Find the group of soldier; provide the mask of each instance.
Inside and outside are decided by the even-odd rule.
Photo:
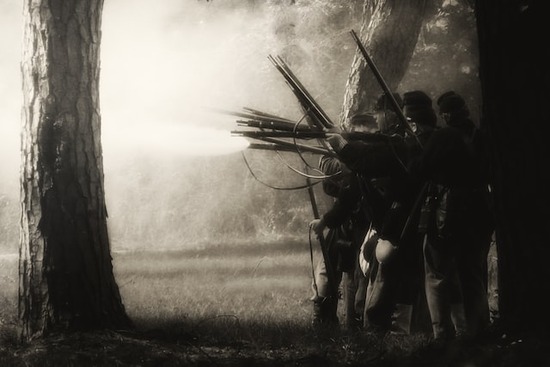
[[[415,90],[402,94],[381,94],[371,112],[358,114],[351,118],[346,133],[339,128],[329,132],[327,140],[335,154],[321,157],[319,166],[326,178],[323,182],[324,192],[333,198],[333,204],[320,218],[311,222],[310,227],[326,250],[325,255],[317,265],[314,279],[313,314],[314,325],[339,325],[338,309],[340,294],[344,295],[345,323],[348,328],[362,328],[377,333],[431,333],[436,340],[449,340],[459,337],[475,337],[489,325],[489,309],[487,295],[487,259],[493,227],[489,193],[482,156],[483,136],[471,119],[469,110],[463,97],[452,91],[442,94],[434,103],[426,92]]]

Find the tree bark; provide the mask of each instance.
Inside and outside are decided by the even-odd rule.
[[[547,177],[548,155],[547,133],[549,122],[547,104],[550,99],[549,90],[550,75],[548,67],[550,63],[547,47],[541,45],[531,46],[529,40],[536,39],[547,30],[543,1],[476,1],[476,8],[480,53],[480,74],[483,102],[482,127],[487,130],[494,192],[498,257],[499,309],[502,324],[506,329],[522,331],[547,331],[550,326],[550,314],[544,310],[546,296],[550,291],[550,268],[547,263],[550,258],[550,223],[547,205],[550,200],[548,189],[550,183]]]
[[[364,8],[364,22],[360,32],[360,37],[371,57],[391,90],[396,90],[407,69],[415,48],[424,18],[424,14],[426,10],[426,0],[416,0],[407,2],[395,0],[383,0],[374,2],[366,0]],[[355,114],[369,111],[372,104],[383,91],[360,53],[358,51],[354,58],[347,84],[341,116],[341,124],[346,125],[351,117]]]
[[[103,0],[24,0],[25,23],[22,67],[24,100],[23,117],[21,182],[21,220],[19,310],[23,339],[30,339],[55,329],[80,329],[98,327],[128,327],[131,323],[125,312],[113,273],[107,225],[104,193],[98,84],[101,15]]]

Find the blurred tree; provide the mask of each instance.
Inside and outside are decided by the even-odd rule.
[[[406,2],[394,0],[373,1],[365,0],[363,11],[363,24],[359,35],[368,51],[391,90],[396,89],[407,70],[414,51],[425,15],[427,0],[418,0]],[[355,113],[369,110],[372,103],[382,91],[374,76],[367,66],[363,56],[357,51],[353,61],[347,83],[340,123],[345,124]]]
[[[19,311],[23,338],[29,339],[56,329],[80,329],[102,327],[128,327],[131,323],[125,312],[113,273],[106,219],[107,215],[104,200],[103,173],[98,92],[100,29],[103,0],[27,0],[24,4],[25,21],[23,55],[24,120],[22,141],[21,202],[20,284]]]
[[[506,329],[518,331],[538,331],[547,333],[550,327],[550,314],[544,310],[547,304],[546,297],[550,292],[550,268],[547,263],[550,258],[550,238],[548,230],[550,224],[547,205],[550,201],[548,188],[550,184],[547,173],[549,151],[547,142],[549,121],[546,103],[550,98],[548,85],[550,81],[548,46],[533,44],[527,41],[538,39],[546,30],[546,10],[544,1],[493,1],[477,1],[475,7],[480,49],[480,74],[483,102],[481,127],[487,131],[496,214],[499,284],[499,310],[502,324]]]
[[[425,91],[434,99],[448,90],[453,90],[462,95],[466,99],[473,118],[478,124],[481,104],[481,94],[478,69],[479,62],[477,35],[474,10],[465,1],[449,0],[430,1],[425,17],[425,23],[421,30],[417,44],[406,74],[403,78],[398,89],[403,91],[415,89],[420,89]]]

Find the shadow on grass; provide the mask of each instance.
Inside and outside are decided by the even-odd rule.
[[[135,320],[135,328],[131,330],[54,333],[28,343],[2,343],[0,350],[0,366],[213,366],[348,366],[367,361],[374,362],[383,358],[386,353],[383,339],[363,333],[347,331],[331,326],[314,329],[308,326],[285,323],[257,323],[243,322],[232,316],[219,317],[192,322],[169,320],[162,322],[151,320]]]
[[[135,320],[135,328],[131,330],[54,333],[26,344],[14,341],[14,334],[3,333],[0,348],[0,366],[152,366],[312,366],[427,366],[549,366],[550,344],[549,339],[487,336],[476,340],[457,340],[443,344],[435,344],[426,335],[376,335],[361,330],[351,331],[329,326],[314,329],[308,325],[298,325],[294,323],[265,323],[243,322],[230,315],[196,321],[166,320],[162,322],[145,319]]]

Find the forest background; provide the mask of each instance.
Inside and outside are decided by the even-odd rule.
[[[219,2],[166,0],[154,7],[146,6],[146,1],[112,0],[105,3],[102,28],[101,65],[101,105],[106,195],[111,243],[113,251],[146,249],[155,250],[198,248],[227,243],[259,243],[299,239],[307,236],[307,224],[313,216],[306,190],[274,190],[258,182],[248,171],[241,154],[246,143],[228,134],[235,126],[235,118],[212,111],[218,109],[237,111],[249,107],[295,120],[301,119],[300,106],[280,75],[267,59],[268,55],[281,55],[333,121],[339,121],[347,78],[356,48],[348,31],[360,29],[363,1],[338,2],[322,0],[284,1],[227,1]],[[479,116],[479,91],[476,66],[477,48],[472,10],[457,1],[445,1],[441,7],[431,9],[431,16],[423,28],[410,66],[397,91],[422,89],[434,97],[451,88],[469,97],[474,118]],[[0,109],[0,253],[13,254],[17,252],[19,237],[19,140],[21,97],[20,69],[22,26],[21,4],[14,0],[3,0],[0,4],[1,16]],[[286,167],[286,163],[299,168],[304,164],[294,155],[279,157],[272,152],[245,151],[255,175],[261,180],[277,187],[302,186],[306,180]],[[321,207],[327,203],[321,191],[316,188]]]
[[[216,292],[197,293],[203,284],[213,284],[221,279],[190,278],[189,273],[198,269],[216,251],[214,267],[223,268],[225,280],[241,281],[245,278],[241,264],[228,262],[225,256],[237,246],[248,245],[232,255],[263,254],[251,273],[270,280],[272,287],[281,271],[294,276],[302,282],[284,301],[303,299],[303,285],[308,283],[307,258],[293,256],[292,246],[307,241],[307,223],[313,218],[306,191],[274,190],[257,182],[245,166],[241,154],[245,145],[241,140],[228,136],[235,119],[215,112],[211,108],[237,110],[245,106],[297,120],[303,115],[291,92],[266,57],[270,54],[283,56],[333,120],[339,120],[346,82],[355,49],[348,30],[360,28],[363,1],[351,1],[345,4],[324,0],[282,1],[183,1],[167,0],[152,9],[143,1],[113,0],[106,2],[103,15],[101,90],[102,133],[109,228],[118,281],[131,316],[141,312],[134,307],[148,302],[166,305],[165,309],[155,308],[156,316],[186,317],[193,310],[204,310],[204,304],[221,306],[220,299],[207,298]],[[397,91],[423,89],[434,98],[452,88],[467,97],[476,123],[479,117],[479,95],[475,27],[472,10],[457,1],[445,0],[440,6],[431,8],[409,68]],[[0,252],[10,259],[17,256],[19,229],[19,182],[20,70],[21,8],[17,1],[3,0],[0,4],[2,11],[1,61],[0,130]],[[257,177],[278,186],[303,185],[305,179],[287,169],[283,161],[270,152],[245,151]],[[198,285],[189,294],[204,296],[198,308],[193,309],[189,298],[171,299],[162,304],[163,288],[167,276],[179,286]],[[288,267],[275,266],[264,273],[261,264],[275,250],[262,245],[282,244],[286,255],[280,258]],[[141,260],[135,263],[123,254],[138,250],[152,250],[158,253],[145,259],[164,270],[163,278],[157,279],[158,269],[147,268]],[[16,284],[16,261],[13,266],[2,279]],[[270,316],[287,316],[284,302]],[[159,250],[178,250],[183,256],[163,255]],[[285,161],[298,166],[302,164],[296,157],[285,156]],[[128,289],[138,289],[145,292],[132,294]],[[277,323],[278,331],[284,331],[285,325]],[[288,272],[289,268],[301,270],[298,274]],[[318,199],[325,199],[317,186]],[[128,293],[141,299],[127,299]],[[248,283],[239,287],[248,292]],[[300,312],[310,305],[301,304]]]

